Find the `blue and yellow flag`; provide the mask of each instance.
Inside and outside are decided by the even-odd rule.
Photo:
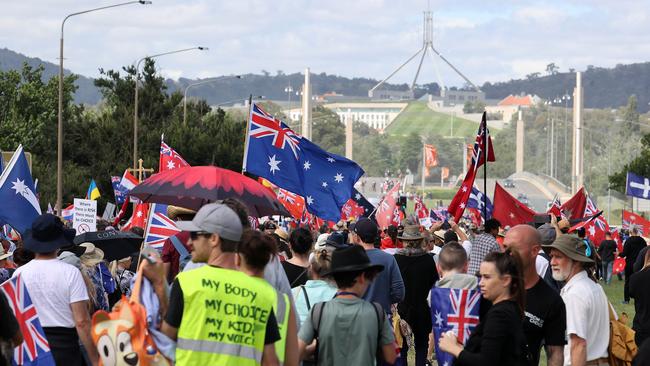
[[[87,191],[86,199],[95,200],[101,196],[98,188],[93,178],[90,183],[89,187]]]

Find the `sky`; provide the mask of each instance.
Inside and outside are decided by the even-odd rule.
[[[546,65],[552,62],[559,66],[559,71],[584,70],[588,65],[611,67],[620,64],[650,61],[650,9],[644,1],[624,0],[560,0],[556,1],[492,0],[367,0],[239,0],[235,1],[183,0],[154,0],[152,5],[128,5],[69,18],[65,24],[64,66],[76,73],[97,78],[99,69],[118,69],[145,56],[197,46],[209,47],[208,51],[191,51],[157,58],[159,71],[166,77],[205,78],[223,75],[282,71],[286,73],[302,72],[308,67],[314,72],[345,76],[383,79],[422,47],[423,12],[429,7],[433,13],[434,29],[433,46],[475,84],[521,78],[532,72],[545,72]],[[58,64],[60,24],[67,14],[121,2],[64,0],[4,0],[0,14],[0,47]],[[445,85],[462,86],[463,82],[442,60],[426,55],[418,83],[441,82]],[[390,82],[412,82],[417,66],[417,58],[391,78]]]

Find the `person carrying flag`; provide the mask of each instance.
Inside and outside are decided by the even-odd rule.
[[[29,229],[25,232],[23,244],[25,248],[35,253],[35,258],[28,263],[16,269],[14,276],[20,275],[36,308],[53,356],[57,365],[75,366],[84,364],[81,354],[80,343],[82,344],[91,362],[95,365],[98,361],[97,349],[93,344],[91,337],[91,323],[89,309],[89,296],[80,271],[73,266],[57,259],[57,252],[59,248],[73,244],[74,230],[66,229],[58,217],[51,214],[42,214],[36,218]]]

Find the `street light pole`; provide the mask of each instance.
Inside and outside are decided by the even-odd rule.
[[[144,5],[153,3],[151,1],[137,0],[95,8],[69,14],[64,18],[61,24],[60,39],[59,66],[58,95],[58,115],[57,138],[57,195],[55,207],[56,212],[60,215],[62,211],[63,179],[62,175],[63,145],[63,85],[64,69],[63,65],[64,43],[64,27],[67,20],[71,17],[97,11],[133,4],[140,4]]]
[[[194,50],[208,50],[207,47],[198,46],[196,47],[186,48],[173,51],[156,54],[150,56],[146,56],[138,60],[136,64],[135,73],[135,80],[134,103],[134,126],[133,143],[134,147],[133,152],[133,168],[137,170],[137,164],[138,156],[137,158],[138,144],[138,93],[139,71],[140,63],[148,58],[151,59],[167,55],[189,51]]]
[[[187,107],[187,96],[188,90],[192,87],[209,83],[228,79],[232,78],[241,79],[241,75],[236,75],[234,76],[224,76],[198,82],[191,84],[190,84],[186,87],[184,91],[183,104],[183,125],[185,126],[187,125],[186,121]]]

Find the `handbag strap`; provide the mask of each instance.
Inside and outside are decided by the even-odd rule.
[[[307,292],[305,288],[305,286],[300,286],[301,289],[304,295],[308,311],[309,310],[311,309],[311,306]]]
[[[169,237],[172,244],[176,250],[178,252],[181,259],[186,257],[189,253],[188,251],[178,238],[179,237],[173,236]]]

